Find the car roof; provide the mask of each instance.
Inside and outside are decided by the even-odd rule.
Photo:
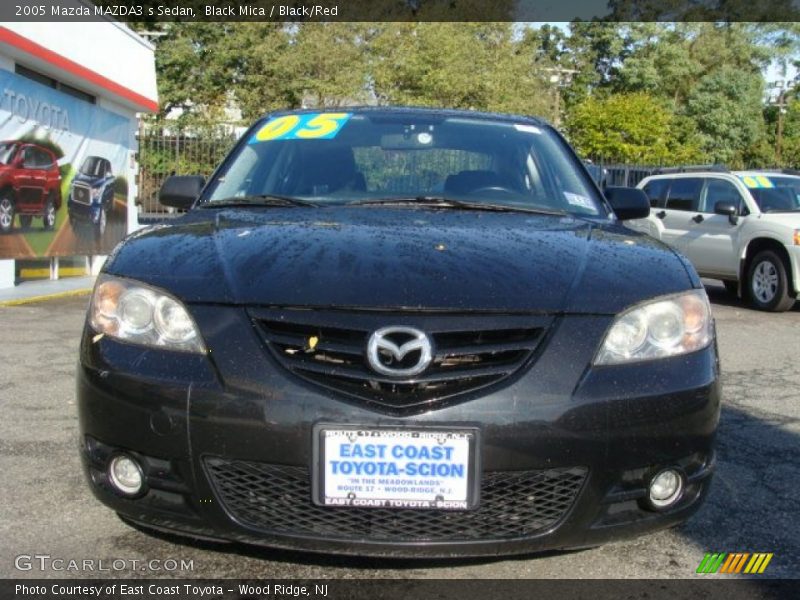
[[[468,118],[481,120],[528,124],[546,127],[551,126],[546,120],[540,117],[503,113],[488,112],[464,109],[437,108],[414,106],[345,106],[334,108],[330,107],[278,110],[264,114],[262,118],[275,115],[296,114],[310,114],[333,111],[367,115],[384,115],[433,116],[445,118]]]
[[[767,170],[749,170],[737,171],[731,172],[735,175],[741,177],[748,176],[782,177],[800,179],[800,175],[770,170],[766,169]]]
[[[664,173],[650,175],[642,179],[642,181],[646,180],[657,179],[689,178],[706,177],[727,177],[736,176],[736,174],[732,172],[726,172],[714,170],[709,170],[707,171],[694,171],[686,172]]]

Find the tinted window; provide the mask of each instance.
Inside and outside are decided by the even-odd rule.
[[[665,193],[669,183],[669,179],[657,179],[649,182],[644,186],[643,190],[648,197],[649,198],[651,207],[658,207],[662,206]]]
[[[0,146],[0,164],[4,164],[7,165],[13,162],[18,148],[17,144],[13,143],[2,143]]]
[[[38,167],[46,169],[52,167],[52,161],[50,155],[43,151],[35,148],[34,153],[36,158],[36,162]]]
[[[672,181],[666,207],[669,209],[687,211],[698,211],[699,207],[699,199],[703,181],[701,178],[677,178]]]
[[[364,185],[367,192],[382,193],[413,194],[419,189],[441,192],[448,188],[459,187],[459,183],[452,174],[462,172],[462,187],[468,187],[470,177],[476,180],[483,174],[491,171],[492,165],[491,156],[485,153],[460,150],[432,149],[402,154],[376,147],[354,148],[354,158],[357,171],[364,176]]]
[[[94,177],[101,177],[106,175],[108,170],[108,161],[104,158],[93,156],[87,156],[84,160],[79,170],[80,173],[86,175]]]
[[[38,167],[37,162],[36,155],[32,147],[26,147],[23,151],[23,168],[28,168],[30,169]]]
[[[762,212],[781,212],[794,211],[800,208],[797,198],[792,188],[786,187],[774,187],[772,188],[765,188],[751,189],[750,191]]]
[[[263,195],[280,195],[309,200],[321,204],[333,204],[437,196],[466,201],[524,207],[537,207],[585,215],[606,215],[601,199],[589,177],[558,137],[548,128],[525,123],[411,112],[371,111],[367,113],[337,113],[317,115],[285,115],[262,121],[256,128],[257,133],[239,145],[224,168],[210,185],[207,200],[211,202]],[[335,121],[322,136],[318,131],[331,120]]]
[[[773,177],[769,178],[770,182],[774,185],[776,189],[781,190],[781,196],[790,200],[789,204],[790,208],[771,208],[771,210],[785,210],[800,211],[800,177]],[[754,194],[759,205],[759,194]],[[781,206],[786,206],[786,202],[779,201]],[[756,192],[755,189],[750,191]]]
[[[719,202],[726,202],[734,204],[741,213],[741,194],[734,185],[727,181],[716,179],[708,179],[706,187],[705,199],[702,207],[702,212],[711,213],[715,212],[715,205]]]

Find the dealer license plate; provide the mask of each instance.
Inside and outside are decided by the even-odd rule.
[[[376,508],[463,510],[474,508],[478,503],[476,452],[477,429],[368,429],[356,427],[318,426],[316,430],[316,452],[314,501],[318,504],[331,507],[342,506]]]

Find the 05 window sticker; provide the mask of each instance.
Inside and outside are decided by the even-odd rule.
[[[773,183],[766,177],[762,175],[739,175],[740,179],[742,180],[746,187],[753,189],[764,188],[770,188],[774,187]]]
[[[272,118],[259,129],[250,140],[251,144],[269,141],[305,139],[333,139],[352,116],[352,113],[310,113],[302,115],[287,115]]]

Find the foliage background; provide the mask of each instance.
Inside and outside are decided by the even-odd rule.
[[[632,23],[574,22],[565,28],[507,23],[191,23],[142,23],[139,27],[158,31],[156,56],[161,109],[150,129],[168,128],[170,136],[191,131],[215,138],[220,124],[241,125],[272,109],[306,106],[335,107],[351,104],[396,104],[429,105],[540,115],[559,126],[582,155],[598,161],[670,164],[693,163],[725,163],[732,167],[800,166],[800,84],[787,94],[780,156],[776,153],[778,109],[767,102],[769,89],[763,74],[771,62],[783,70],[800,61],[800,23]],[[197,165],[177,165],[164,155],[162,168],[180,171]]]

